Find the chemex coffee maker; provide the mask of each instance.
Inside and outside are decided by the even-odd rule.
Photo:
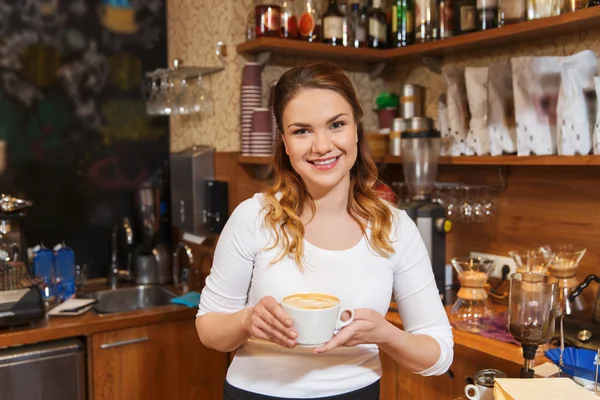
[[[415,221],[423,239],[430,257],[436,282],[440,295],[443,300],[446,289],[446,234],[451,230],[451,223],[446,217],[446,209],[436,202],[432,202],[431,197],[438,171],[438,162],[441,145],[441,139],[440,132],[435,130],[429,125],[419,126],[411,123],[411,130],[401,133],[402,161],[405,184],[409,194],[409,200],[398,204],[399,208],[403,209]]]

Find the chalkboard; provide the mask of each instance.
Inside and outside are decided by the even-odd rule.
[[[161,177],[167,175],[169,141],[168,120],[164,117],[150,117],[146,115],[144,96],[147,88],[143,73],[166,65],[166,13],[164,0],[0,0],[0,139],[6,143],[6,168],[0,173],[0,192],[21,196],[33,202],[26,221],[26,239],[29,247],[42,243],[49,248],[62,241],[75,250],[77,263],[91,265],[91,277],[105,275],[110,261],[110,233],[115,222],[131,213],[132,191],[147,182],[162,184]]]

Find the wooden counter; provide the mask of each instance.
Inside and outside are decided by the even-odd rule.
[[[86,336],[96,333],[147,325],[188,319],[192,325],[197,309],[178,305],[168,305],[146,310],[141,310],[130,312],[105,315],[97,315],[93,310],[76,317],[48,317],[29,328],[18,328],[11,330],[0,330],[0,347],[14,346],[79,336]]]

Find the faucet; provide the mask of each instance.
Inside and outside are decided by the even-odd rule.
[[[173,253],[173,259],[172,263],[173,271],[173,283],[177,288],[183,284],[183,291],[185,292],[189,291],[189,270],[191,269],[194,262],[193,254],[191,248],[183,242],[181,240],[177,245]],[[189,268],[184,268],[183,272],[183,278],[180,270],[179,253],[182,249],[184,250],[188,260]]]
[[[125,270],[121,270],[118,265],[118,232],[119,226],[115,223],[111,236],[111,264],[109,270],[109,283],[112,290],[116,289],[119,280],[131,280],[132,276],[132,252],[128,250],[127,257],[127,265]],[[126,244],[130,246],[134,244],[133,230],[129,220],[126,216],[121,223],[125,233]]]

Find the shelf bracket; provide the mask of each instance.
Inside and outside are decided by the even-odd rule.
[[[379,63],[371,64],[369,67],[369,76],[371,80],[373,80],[380,76],[380,75],[386,67],[386,63],[385,62],[381,62]]]
[[[270,61],[272,54],[271,52],[261,52],[257,54],[256,58],[256,62],[260,65],[261,69]]]
[[[428,69],[431,72],[437,74],[442,74],[443,58],[442,56],[422,56],[421,58],[423,63]]]

